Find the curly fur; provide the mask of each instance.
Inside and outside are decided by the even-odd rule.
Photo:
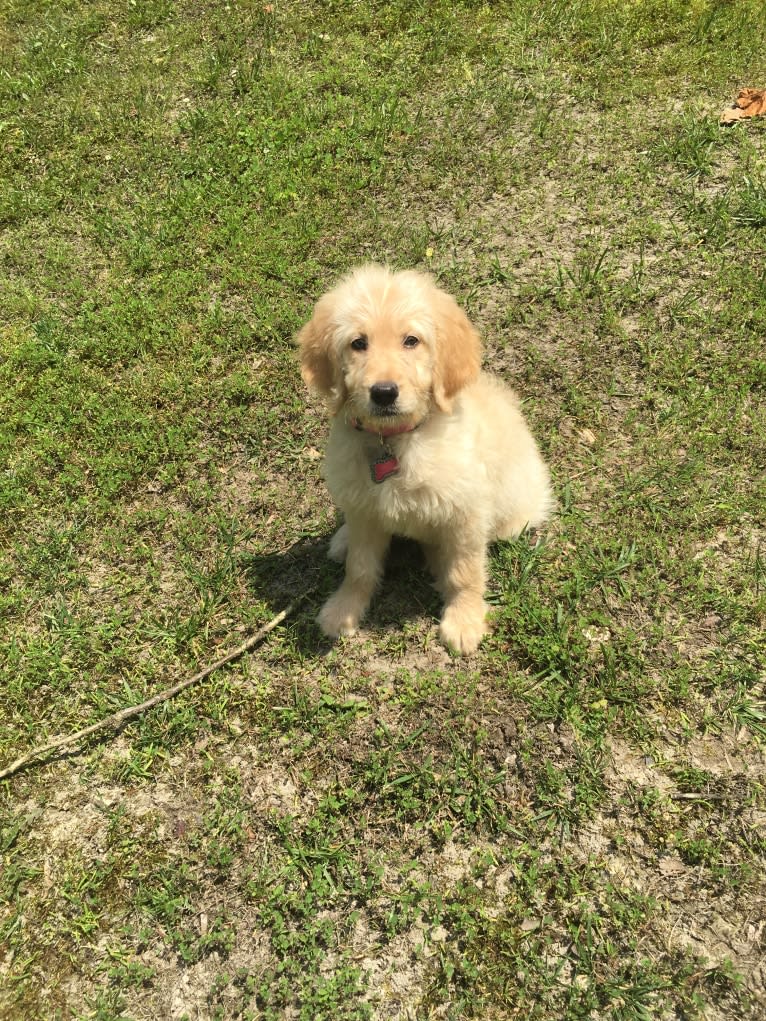
[[[515,537],[526,527],[539,527],[555,507],[548,472],[512,392],[501,380],[480,371],[481,346],[478,334],[455,301],[424,274],[372,265],[355,269],[317,303],[311,319],[298,334],[303,379],[326,397],[333,419],[325,459],[325,479],[345,521],[330,543],[330,556],[346,563],[345,581],[323,606],[317,620],[329,637],[354,633],[380,581],[391,535],[403,535],[421,542],[445,602],[440,628],[441,641],[458,653],[472,653],[486,632],[486,550],[490,541]],[[398,461],[398,472],[377,485],[371,478],[370,465],[386,450]],[[375,400],[375,386],[395,387],[396,401],[383,407]]]

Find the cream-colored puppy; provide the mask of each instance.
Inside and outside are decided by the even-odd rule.
[[[380,580],[391,535],[403,535],[421,542],[445,602],[440,628],[442,642],[459,653],[474,652],[486,630],[486,551],[490,541],[515,537],[527,526],[540,526],[554,507],[548,472],[513,394],[499,379],[480,372],[481,350],[479,336],[457,304],[427,276],[414,271],[396,272],[371,264],[353,271],[317,303],[311,319],[298,334],[303,379],[327,398],[333,416],[324,471],[331,494],[346,519],[330,544],[330,557],[346,562],[345,580],[319,613],[320,628],[330,637],[353,634]]]

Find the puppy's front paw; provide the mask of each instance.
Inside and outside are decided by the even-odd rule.
[[[486,616],[486,605],[483,600],[476,603],[456,603],[446,607],[440,623],[440,638],[447,647],[456,653],[466,655],[475,651],[483,637],[488,631],[485,620]]]
[[[324,634],[331,638],[336,638],[342,635],[348,636],[354,634],[358,625],[361,614],[357,602],[339,590],[324,604],[317,618],[317,622]]]

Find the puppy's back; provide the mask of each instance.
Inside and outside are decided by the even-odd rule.
[[[549,518],[555,508],[549,472],[522,412],[516,394],[497,377],[482,372],[478,380],[464,391],[462,398],[462,410],[474,434],[477,455],[485,464],[491,493],[487,494],[494,511],[494,538],[505,539],[516,537],[525,527],[539,527]]]

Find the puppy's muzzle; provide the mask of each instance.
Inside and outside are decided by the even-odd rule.
[[[390,408],[396,401],[399,395],[399,386],[394,382],[386,381],[373,384],[370,388],[370,398],[373,405],[379,408]]]

